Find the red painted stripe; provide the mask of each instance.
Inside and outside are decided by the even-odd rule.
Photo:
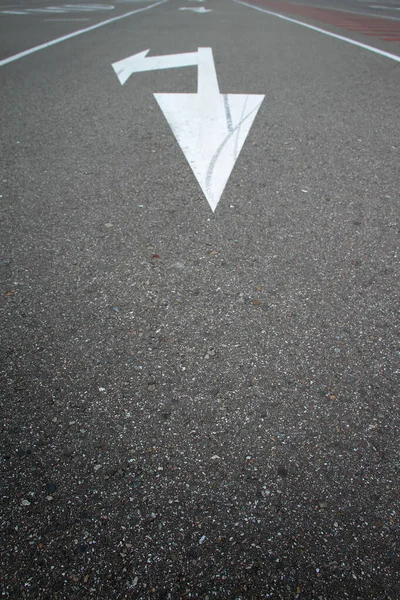
[[[372,26],[390,27],[394,25],[393,21],[382,18],[366,17],[355,15],[351,15],[338,10],[314,8],[297,5],[286,2],[278,2],[274,0],[257,0],[256,4],[268,7],[277,12],[287,12],[293,14],[297,14],[327,23],[337,24],[344,27],[359,26]]]
[[[345,13],[339,10],[325,9],[304,6],[284,1],[280,2],[276,0],[254,0],[254,4],[261,6],[278,13],[287,13],[327,24],[336,27],[341,28],[360,33],[367,36],[379,37],[387,41],[400,41],[400,24],[388,19],[381,18],[367,17],[360,15]]]
[[[381,33],[386,34],[384,33],[391,34],[395,34],[400,33],[400,29],[393,30],[389,30],[385,28],[381,29],[377,28],[371,28],[359,27],[361,28],[350,27],[346,26],[346,29],[350,31],[370,32]]]
[[[386,35],[383,33],[376,33],[370,32],[367,34],[365,35],[370,35],[370,36],[382,38],[383,35]]]
[[[349,28],[369,28],[374,29],[395,30],[400,30],[400,24],[398,25],[394,25],[391,27],[387,25],[371,24],[352,24],[346,23],[345,26]]]

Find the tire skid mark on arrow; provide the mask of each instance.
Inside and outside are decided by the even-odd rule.
[[[228,97],[225,93],[224,98],[224,103],[226,115],[228,130],[231,131],[233,130],[232,119],[232,118],[229,105]]]
[[[132,73],[197,65],[198,69],[198,94],[174,93],[155,93],[154,96],[187,160],[212,210],[215,210],[260,106],[265,96],[261,95],[229,94],[220,94],[213,56],[211,48],[198,48],[197,52],[148,57],[148,49],[111,65],[123,86]]]
[[[214,167],[220,153],[225,145],[229,139],[235,132],[239,133],[241,126],[246,119],[250,117],[252,113],[250,113],[240,121],[238,125],[232,130],[221,144],[217,151],[211,160],[209,169],[207,173],[206,184],[208,190],[209,186],[209,183],[211,179]],[[259,105],[253,110],[258,111]],[[238,155],[237,153],[236,159]]]

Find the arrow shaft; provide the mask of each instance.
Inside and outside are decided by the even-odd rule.
[[[213,56],[211,48],[198,48],[198,94],[205,99],[209,99],[220,94]]]

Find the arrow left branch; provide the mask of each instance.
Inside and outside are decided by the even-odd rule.
[[[186,53],[170,55],[147,57],[148,49],[112,64],[113,68],[119,79],[122,86],[133,73],[182,67],[189,66],[194,66],[198,65],[198,52]]]

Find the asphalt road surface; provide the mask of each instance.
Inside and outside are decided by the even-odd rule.
[[[328,1],[231,0],[91,3],[1,0],[0,13],[1,141],[0,203],[1,371],[1,597],[40,600],[204,599],[395,600],[400,599],[400,397],[399,292],[400,4],[398,0]]]

